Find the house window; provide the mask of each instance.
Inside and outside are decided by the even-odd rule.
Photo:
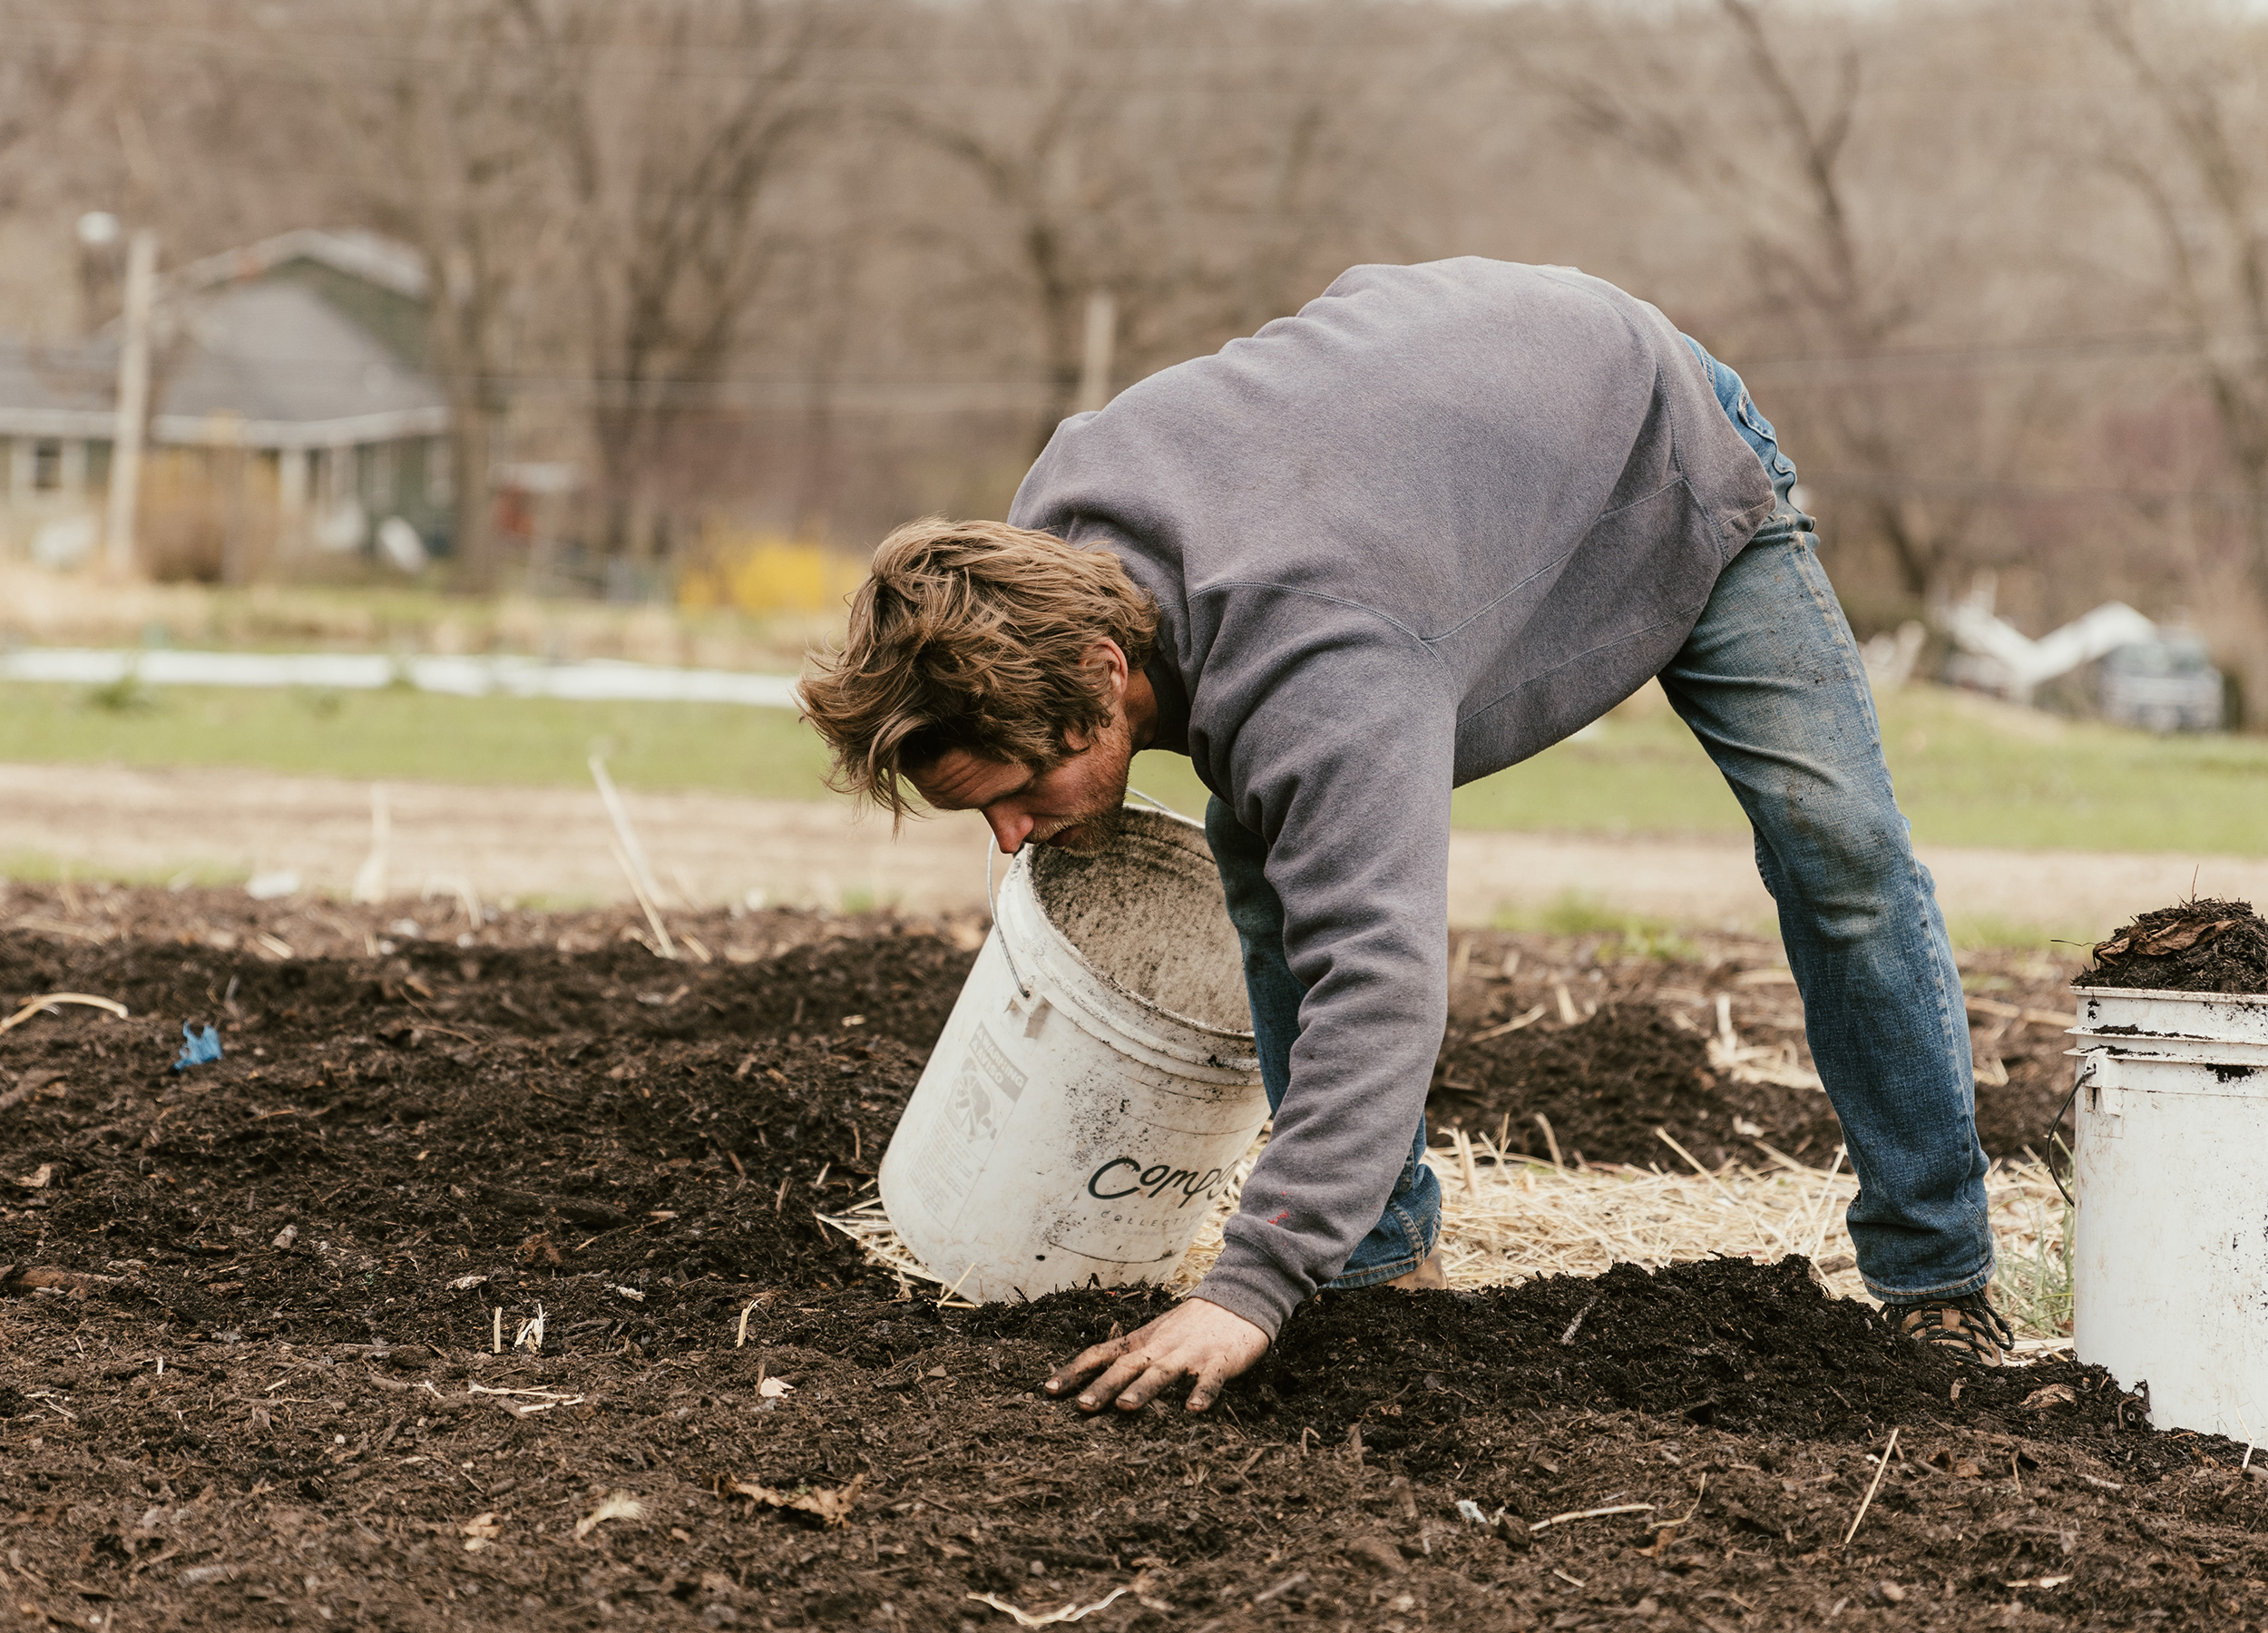
[[[34,491],[55,491],[63,486],[63,445],[60,441],[43,439],[34,442],[32,462],[32,486]]]
[[[425,496],[429,504],[437,508],[446,508],[454,503],[454,488],[451,443],[445,436],[429,438],[425,445]]]

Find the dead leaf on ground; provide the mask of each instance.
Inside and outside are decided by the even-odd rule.
[[[736,1481],[728,1487],[728,1491],[750,1498],[768,1507],[813,1515],[826,1528],[844,1526],[855,1509],[866,1477],[862,1473],[842,1488],[812,1488],[798,1491],[781,1491],[752,1481]]]
[[[577,1522],[572,1533],[576,1541],[584,1539],[601,1523],[611,1520],[641,1520],[646,1516],[643,1505],[638,1499],[622,1493],[613,1493],[603,1498],[591,1512]]]
[[[500,1533],[501,1528],[494,1511],[489,1511],[475,1516],[463,1524],[459,1530],[465,1540],[464,1545],[467,1552],[478,1551],[493,1543]]]
[[[2058,1404],[2076,1404],[2076,1393],[2070,1385],[2064,1384],[2053,1384],[2034,1391],[2024,1399],[2021,1405],[2028,1410],[2044,1410]]]
[[[761,1399],[779,1399],[794,1392],[795,1386],[777,1377],[766,1377],[759,1383],[758,1392]]]
[[[21,1188],[35,1189],[47,1188],[54,1176],[54,1165],[51,1163],[43,1163],[32,1173],[19,1178],[16,1182]]]

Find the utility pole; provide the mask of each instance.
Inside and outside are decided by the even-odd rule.
[[[1106,288],[1097,288],[1090,293],[1086,310],[1082,364],[1079,391],[1073,412],[1099,410],[1107,405],[1110,395],[1110,383],[1115,340],[1116,315],[1114,296]]]
[[[122,576],[132,572],[134,562],[134,532],[144,426],[148,411],[150,347],[157,251],[156,235],[147,229],[135,231],[130,241],[117,392],[115,424],[109,481],[105,560],[112,573]]]

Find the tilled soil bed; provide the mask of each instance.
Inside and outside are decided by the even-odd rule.
[[[1719,1261],[1473,1294],[1325,1296],[1214,1412],[1082,1419],[1034,1387],[1068,1354],[1161,1307],[1153,1295],[1087,1292],[975,1310],[943,1306],[870,1269],[812,1217],[860,1198],[973,951],[974,927],[719,914],[681,924],[710,962],[657,960],[618,915],[404,927],[388,914],[146,892],[53,900],[15,894],[0,946],[0,998],[76,992],[125,1003],[129,1019],[68,1005],[0,1033],[0,1605],[29,1625],[90,1627],[702,1625],[878,1629],[1015,1626],[981,1595],[1037,1613],[1117,1596],[1084,1625],[1141,1628],[1911,1626],[2240,1619],[2268,1593],[2267,1494],[2227,1442],[2149,1431],[2135,1401],[2066,1360],[1986,1374],[1918,1353],[1862,1306],[1822,1296],[1803,1262]],[[1679,1088],[1678,1046],[1577,1045],[1603,1018],[1618,1039],[1727,989],[1751,1032],[1788,999],[1754,944],[1692,966],[1613,963],[1570,944],[1494,937],[1460,960],[1501,971],[1512,951],[1586,1011],[1521,1062],[1566,1142],[1597,1160],[1643,1160],[1655,1106],[1696,1137],[1772,1107]],[[1455,1064],[1527,990],[1466,975],[1442,1077],[1473,1084]],[[174,1072],[184,1022],[220,1029],[225,1058]],[[1882,1472],[1852,1545],[1842,1538]]]

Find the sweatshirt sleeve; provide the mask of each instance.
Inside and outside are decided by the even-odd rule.
[[[1334,1276],[1380,1217],[1396,1182],[1422,1114],[1447,1013],[1446,869],[1456,721],[1454,689],[1424,644],[1351,608],[1303,608],[1276,601],[1276,621],[1305,624],[1299,660],[1252,676],[1252,697],[1202,699],[1194,714],[1235,719],[1233,738],[1215,733],[1192,747],[1210,763],[1239,820],[1270,842],[1266,875],[1284,903],[1286,959],[1305,989],[1288,1088],[1217,1262],[1196,1293],[1274,1333],[1296,1305]],[[1207,686],[1237,670],[1232,662],[1208,670]]]

